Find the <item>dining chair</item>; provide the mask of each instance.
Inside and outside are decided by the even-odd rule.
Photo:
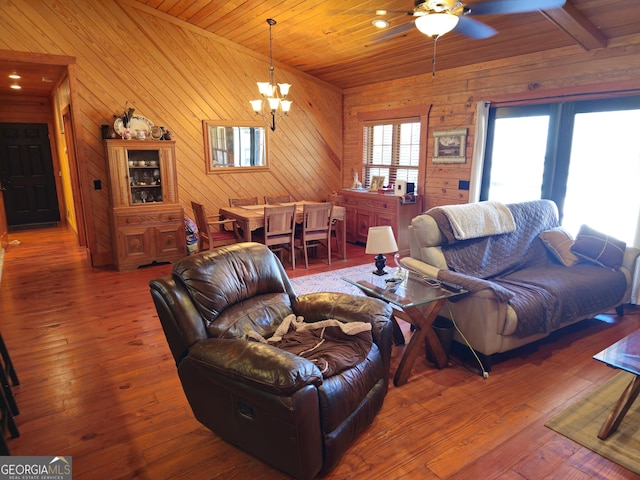
[[[264,200],[265,204],[269,205],[270,204],[276,204],[289,203],[293,201],[290,194],[283,194],[285,195],[271,196],[264,196]]]
[[[246,197],[242,198],[229,198],[229,206],[232,207],[258,205],[258,197]]]
[[[282,251],[287,250],[290,254],[292,269],[295,269],[295,225],[296,205],[289,206],[268,206],[264,208],[264,222],[263,243],[279,255]]]
[[[193,201],[191,203],[198,231],[198,252],[205,250],[204,245],[207,244],[209,250],[222,246],[228,245],[242,241],[242,237],[240,236],[236,227],[236,221],[232,219],[223,220],[219,215],[207,215],[204,205]],[[228,230],[223,227],[232,227]]]
[[[333,203],[329,202],[312,204],[303,204],[303,217],[300,240],[300,245],[295,247],[304,250],[305,266],[308,270],[308,247],[316,247],[322,243],[326,246],[328,258],[328,265],[331,265],[331,247],[332,225],[331,216],[332,218]]]

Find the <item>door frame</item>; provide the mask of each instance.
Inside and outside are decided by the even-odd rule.
[[[59,114],[59,121],[64,122],[64,113],[67,112],[67,120],[70,127],[69,132],[62,122],[59,127],[63,129],[68,144],[69,160],[71,175],[72,196],[76,213],[78,244],[86,247],[88,260],[92,264],[92,252],[96,252],[96,244],[95,233],[91,227],[92,221],[90,202],[84,202],[88,194],[88,187],[84,188],[86,174],[84,166],[80,165],[78,159],[83,157],[82,132],[74,129],[76,113],[80,99],[77,90],[76,67],[76,58],[69,56],[0,50],[0,61],[22,63],[33,65],[57,65],[63,67],[64,73],[53,82],[48,104],[49,110],[48,120],[44,120],[41,115],[34,118],[13,115],[10,110],[4,112],[0,108],[0,120],[4,123],[47,123],[49,127],[50,142],[55,170],[60,168],[57,152],[58,136],[63,133],[56,131],[55,117]],[[61,106],[56,102],[58,90],[64,79],[68,79],[69,87],[69,103]],[[6,223],[6,214],[2,203],[0,215],[0,246],[3,240],[2,223]],[[58,194],[60,208],[64,209],[64,200],[59,189]],[[60,188],[59,178],[56,174],[56,186]],[[61,214],[61,221],[66,218],[62,209]]]
[[[79,170],[76,151],[76,137],[70,108],[68,105],[61,109],[61,115],[64,128],[69,166],[71,187],[75,213],[76,224],[78,235],[78,241],[80,246],[87,246],[85,224],[82,192],[79,187],[78,172]]]

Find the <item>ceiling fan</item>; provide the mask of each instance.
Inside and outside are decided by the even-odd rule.
[[[434,39],[433,76],[435,76],[435,50],[437,40],[443,35],[451,31],[461,34],[473,39],[484,39],[493,36],[498,32],[492,27],[471,17],[471,16],[524,13],[560,8],[565,4],[567,0],[487,0],[466,4],[462,1],[450,0],[415,0],[413,11],[389,11],[379,10],[375,13],[379,15],[390,13],[405,13],[415,18],[414,22],[410,22],[394,28],[385,33],[379,40],[384,40],[400,34],[410,29],[414,26],[422,33]]]

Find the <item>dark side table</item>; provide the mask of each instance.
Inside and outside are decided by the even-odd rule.
[[[467,291],[453,286],[430,286],[425,276],[403,269],[399,283],[388,283],[387,281],[392,275],[379,276],[372,274],[366,279],[362,275],[343,277],[343,280],[359,288],[368,296],[380,299],[399,308],[403,314],[401,318],[408,321],[415,329],[401,359],[394,377],[394,385],[398,387],[406,383],[416,359],[421,350],[421,345],[425,343],[426,350],[430,353],[437,367],[442,368],[446,367],[448,361],[447,356],[437,336],[432,327],[434,321],[447,300],[467,293]]]
[[[614,368],[624,370],[634,374],[634,377],[618,399],[612,411],[605,421],[598,434],[598,438],[605,440],[613,433],[615,432],[629,409],[640,392],[640,329],[627,336],[592,357]]]

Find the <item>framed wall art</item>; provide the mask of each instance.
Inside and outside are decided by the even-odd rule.
[[[466,143],[467,129],[455,129],[457,130],[433,131],[434,141],[433,163],[466,163]]]

